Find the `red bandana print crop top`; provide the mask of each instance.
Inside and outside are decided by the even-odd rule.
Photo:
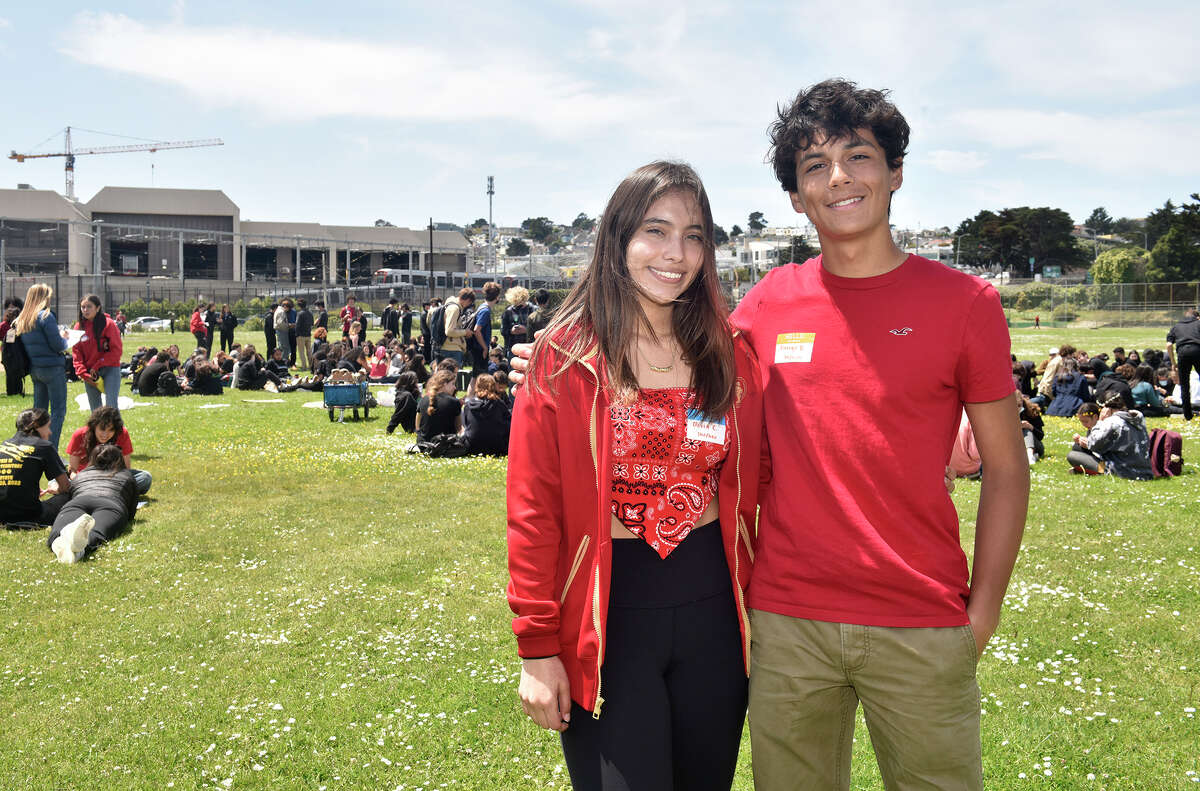
[[[614,516],[630,531],[646,541],[664,558],[687,537],[716,494],[720,470],[730,446],[730,437],[723,417],[711,421],[693,407],[693,393],[687,388],[641,389],[633,404],[610,406],[613,439],[611,509]]]

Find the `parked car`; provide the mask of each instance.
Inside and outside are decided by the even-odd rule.
[[[127,331],[168,331],[170,326],[170,320],[151,316],[142,316],[135,319],[128,323],[127,327]]]
[[[363,319],[366,323],[366,329],[377,328],[381,327],[381,317],[374,313],[366,310],[362,315]]]

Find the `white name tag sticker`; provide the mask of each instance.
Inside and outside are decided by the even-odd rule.
[[[697,410],[687,410],[686,437],[689,440],[723,445],[725,441],[726,427],[724,417],[709,419],[701,412]]]
[[[813,349],[815,342],[815,333],[808,333],[795,332],[791,333],[780,333],[777,338],[774,362],[778,364],[800,362],[806,363],[811,362]]]

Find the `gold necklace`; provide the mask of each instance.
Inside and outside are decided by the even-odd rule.
[[[637,344],[638,351],[643,360],[652,372],[659,373],[670,373],[673,369],[676,362],[676,353],[672,352],[672,359],[670,363],[664,366],[655,365],[648,357],[641,347],[640,343]],[[641,336],[639,334],[639,341]]]

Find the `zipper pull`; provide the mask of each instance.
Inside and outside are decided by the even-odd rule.
[[[601,710],[604,703],[604,698],[598,695],[596,699],[592,716],[594,720],[598,720],[601,715]]]

